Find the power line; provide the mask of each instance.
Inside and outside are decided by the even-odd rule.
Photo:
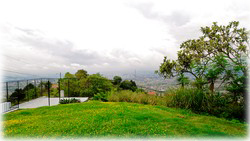
[[[13,60],[20,62],[21,62],[32,65],[33,64],[27,63],[29,62],[24,61],[20,58],[17,58],[3,54],[3,56],[5,56],[12,59]]]
[[[20,62],[26,65],[28,64],[29,65],[36,65],[43,66],[47,66],[47,64],[43,64],[39,63],[35,62],[37,63],[28,62],[27,59],[22,58],[18,57],[18,58],[7,55],[3,54],[5,56],[12,59],[13,60]]]
[[[2,69],[4,71],[12,73],[20,74],[25,75],[29,75],[41,77],[42,76],[35,75],[33,74],[23,73],[10,70]]]

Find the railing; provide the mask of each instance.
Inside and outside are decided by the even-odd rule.
[[[74,78],[61,78],[63,79],[57,78],[38,78],[40,79],[35,79],[23,80],[15,81],[3,82],[2,85],[3,90],[2,91],[2,102],[9,102],[10,108],[5,108],[5,112],[8,109],[17,109],[19,108],[19,104],[22,103],[38,98],[42,96],[47,96],[48,98],[48,106],[50,106],[50,98],[53,97],[58,97],[60,100],[61,94],[61,90],[64,91],[64,96],[67,97],[77,97],[82,96],[81,91],[82,91],[82,87],[81,87],[79,82],[78,79]]]
[[[1,110],[0,112],[3,113],[4,113],[11,110],[11,102],[5,102],[0,104]]]

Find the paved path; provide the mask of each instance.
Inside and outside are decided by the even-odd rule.
[[[30,101],[19,104],[19,107],[20,109],[25,108],[35,108],[45,106],[49,106],[48,103],[48,97],[44,96],[42,97],[40,97],[36,99],[30,100]],[[59,104],[59,98],[50,98],[50,106],[57,105]],[[69,98],[74,98],[79,99],[80,99],[81,102],[84,102],[88,100],[88,97],[69,97]],[[68,98],[68,97],[65,97],[63,98],[60,99],[68,99]]]

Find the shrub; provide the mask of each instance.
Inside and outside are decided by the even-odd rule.
[[[111,90],[113,86],[113,83],[112,85],[111,81],[104,77],[99,74],[92,74],[87,77],[86,84],[85,88],[82,93],[81,96],[87,96],[92,97],[96,94],[104,92],[103,93],[110,91],[111,91]]]
[[[93,98],[93,100],[100,100],[104,102],[107,102],[108,100],[107,95],[109,94],[102,92],[101,93],[95,94]]]
[[[14,99],[18,100],[19,98],[19,101],[23,100],[25,98],[25,94],[23,90],[24,89],[15,89],[15,91],[10,95],[10,99],[11,99],[15,100]]]
[[[130,80],[125,80],[120,84],[120,88],[122,88],[124,90],[132,90],[133,92],[136,91],[137,87],[135,82],[132,80],[128,81]]]
[[[73,98],[69,99],[60,99],[59,103],[62,104],[75,103],[80,103],[80,100],[78,99]]]
[[[121,83],[122,79],[120,76],[114,76],[112,82],[114,85],[119,85]]]
[[[171,102],[170,100],[169,106],[183,108],[187,109],[191,109],[195,111],[202,111],[207,108],[207,98],[204,92],[201,90],[196,89],[192,88],[180,88],[176,89],[171,89],[168,93],[174,94],[173,96],[172,94]]]
[[[223,96],[219,93],[213,94],[215,93],[209,93],[208,91],[200,90],[196,88],[192,88],[190,87],[188,88],[177,88],[169,90],[164,97],[165,102],[165,106],[176,107],[178,108],[189,109],[196,113],[200,113],[213,115],[219,117],[230,119],[236,118],[237,119],[243,121],[245,120],[245,110],[244,112],[245,107],[243,103],[244,102],[236,103],[234,102],[230,96]]]
[[[161,97],[150,95],[147,94],[142,92],[133,92],[129,90],[123,90],[121,91],[112,92],[108,97],[108,101],[117,102],[130,102],[143,104],[158,105],[162,105],[164,103],[164,99]]]

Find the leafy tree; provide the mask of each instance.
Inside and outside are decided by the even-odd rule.
[[[75,74],[75,76],[78,80],[79,79],[87,78],[88,74],[86,70],[80,69],[82,70],[78,70]]]
[[[185,87],[183,86],[189,84],[189,79],[190,78],[186,77],[183,73],[181,74],[180,75],[177,79],[177,80],[179,83],[179,85],[180,83],[182,87]]]
[[[64,78],[75,78],[75,75],[68,72],[66,73],[65,74]]]
[[[119,85],[122,81],[122,78],[119,76],[114,76],[113,78],[113,82],[111,82],[115,85]]]
[[[93,74],[88,76],[86,82],[85,89],[83,91],[82,95],[84,96],[88,96],[93,97],[94,95],[95,94],[104,92],[103,93],[110,91],[111,91],[113,85],[112,85],[111,81],[97,73],[98,74]]]
[[[226,60],[224,56],[220,54],[221,55],[215,56],[215,57],[210,64],[207,70],[207,74],[206,72],[205,77],[206,79],[210,84],[209,88],[211,92],[214,92],[214,85],[216,81],[220,76],[223,72],[225,67],[228,66],[227,60]]]
[[[135,82],[132,80],[128,81],[130,80],[125,80],[121,83],[120,88],[121,88],[125,90],[132,90],[133,92],[136,91],[137,87]]]
[[[25,98],[25,94],[23,90],[24,89],[15,89],[15,91],[10,95],[10,99],[15,100],[19,99],[20,101],[24,99]]]
[[[249,57],[249,47],[248,40],[249,42],[248,33],[246,29],[247,28],[239,28],[239,22],[231,22],[226,26],[218,26],[217,23],[212,23],[214,24],[210,27],[206,27],[202,28],[201,29],[203,33],[203,38],[207,39],[208,41],[206,42],[208,47],[209,46],[212,50],[213,49],[212,53],[215,57],[218,53],[222,54],[227,62],[226,66],[225,64],[225,60],[224,62],[219,62],[218,60],[217,64],[219,67],[219,65],[223,66],[224,64],[223,71],[224,75],[223,76],[223,82],[227,81],[227,90],[235,94],[235,98],[237,93],[242,96],[244,96],[244,92],[246,91],[246,84],[248,68],[247,64],[247,60]]]
[[[39,93],[34,90],[36,89],[27,89],[29,90],[25,91],[26,96],[25,99],[32,99],[37,98],[37,94]]]
[[[23,90],[24,91],[31,90],[29,89],[34,89],[36,87],[31,83],[30,83],[24,87]]]
[[[226,26],[220,26],[215,23],[210,27],[202,27],[201,30],[203,35],[197,39],[189,40],[182,43],[178,52],[178,59],[174,61],[166,58],[168,57],[164,57],[163,63],[161,63],[159,71],[155,71],[166,78],[177,76],[183,73],[189,73],[195,77],[197,86],[198,88],[202,88],[205,83],[210,83],[210,90],[213,91],[214,89],[214,84],[216,79],[221,78],[223,83],[228,81],[228,87],[233,86],[233,87],[237,86],[239,88],[246,88],[245,84],[245,80],[247,75],[248,69],[246,61],[249,56],[249,52],[248,39],[247,32],[245,28],[238,28],[239,22],[231,22]],[[216,64],[219,68],[217,69],[210,66],[211,63]],[[244,90],[240,91],[241,95]]]
[[[45,81],[41,82],[38,86],[40,88],[42,84],[42,88],[45,88],[45,92],[46,90],[47,92],[48,86],[51,90],[52,84],[50,81]],[[33,84],[32,83],[32,85],[33,85]]]
[[[80,96],[80,88],[81,88],[79,84],[79,80],[77,79],[72,75],[72,76],[65,78],[61,79],[60,81],[61,89],[65,91],[64,92],[65,96],[66,96],[70,97],[75,96],[75,97]]]
[[[38,91],[34,90],[37,88],[31,83],[30,83],[23,88],[23,92],[26,94],[25,99],[36,98],[38,93]],[[38,90],[40,90],[39,88]]]
[[[64,78],[60,80],[61,89],[64,90],[65,96],[80,96],[79,83],[79,82],[75,75],[68,72],[66,74],[65,72]],[[78,77],[82,77],[82,71],[78,70],[76,74],[78,74]]]

